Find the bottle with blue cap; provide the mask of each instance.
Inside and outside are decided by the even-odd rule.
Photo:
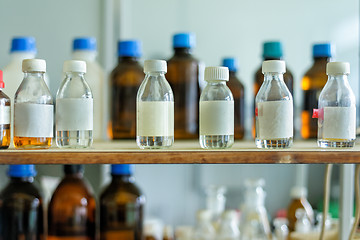
[[[118,65],[115,67],[110,76],[111,85],[110,94],[111,98],[110,107],[110,119],[108,127],[108,133],[110,138],[115,139],[136,139],[136,97],[138,89],[145,75],[144,74],[143,69],[139,62],[139,60],[142,55],[142,43],[138,40],[129,40],[127,41],[118,41]]]
[[[10,125],[11,121],[11,101],[10,99],[3,91],[5,84],[3,80],[3,73],[0,69],[0,149],[6,149],[9,147],[11,140],[11,135],[10,131],[11,127]]]
[[[10,181],[6,187],[0,192],[0,221],[1,225],[0,230],[0,239],[31,239],[38,240],[45,239],[45,221],[43,205],[43,199],[40,190],[36,184],[34,184],[34,178],[36,175],[35,165],[10,165],[9,167],[8,174]]]
[[[143,240],[143,214],[145,202],[145,198],[138,186],[135,184],[135,180],[133,176],[134,169],[134,165],[120,164],[111,165],[112,182],[105,188],[100,196],[100,240],[123,239]]]
[[[166,77],[173,91],[175,99],[175,128],[174,133],[175,139],[194,139],[198,138],[198,104],[200,92],[199,81],[200,70],[199,69],[199,61],[191,54],[196,44],[195,33],[178,33],[173,36],[173,41],[174,55],[167,61],[168,65],[168,70]]]

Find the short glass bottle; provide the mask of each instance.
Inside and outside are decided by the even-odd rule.
[[[293,100],[290,92],[284,82],[283,78],[283,74],[286,70],[284,61],[276,60],[263,61],[262,70],[264,74],[264,81],[255,99],[256,105],[255,113],[256,119],[256,137],[255,142],[257,147],[260,148],[274,149],[291,147],[293,142]]]
[[[348,81],[348,76],[350,73],[350,64],[346,62],[331,62],[327,64],[326,73],[329,77],[325,86],[321,92],[319,97],[318,114],[318,146],[324,148],[335,147],[352,147],[355,145],[356,135],[356,99],[354,94]]]
[[[5,86],[3,79],[3,73],[0,69],[0,149],[6,149],[9,147],[11,139],[11,135],[10,131],[11,131],[10,125],[11,121],[11,101],[9,97],[3,92],[3,90]]]
[[[192,240],[215,240],[216,234],[216,232],[211,222],[211,212],[208,210],[199,210],[197,213],[197,223],[195,227],[193,236]]]
[[[223,213],[221,224],[217,232],[217,235],[216,240],[239,240],[240,238],[240,232],[238,226],[238,219],[237,212],[234,210],[228,210]]]
[[[74,60],[64,61],[63,71],[66,76],[57,92],[56,101],[56,143],[59,148],[86,148],[91,146],[93,141],[93,98],[91,90],[84,76],[86,72],[86,62]]]
[[[146,60],[144,64],[144,71],[146,75],[138,91],[136,103],[137,111],[137,145],[142,149],[153,149],[166,148],[172,146],[174,139],[174,96],[171,88],[165,77],[167,69],[166,61],[160,60]]]
[[[39,59],[25,59],[23,62],[22,67],[24,74],[24,78],[17,91],[16,92],[14,102],[14,138],[13,140],[15,148],[22,149],[42,149],[51,147],[53,135],[53,117],[54,113],[53,99],[49,90],[44,80],[44,75],[46,71],[46,64],[45,60]]]
[[[200,113],[199,135],[200,147],[207,149],[219,149],[230,148],[234,142],[234,101],[233,96],[229,88],[227,87],[226,82],[229,81],[229,71],[227,67],[205,67],[205,81],[207,81],[207,85],[201,93],[199,105]]]

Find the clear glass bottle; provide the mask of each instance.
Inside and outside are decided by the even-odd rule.
[[[193,236],[192,240],[215,240],[216,234],[216,232],[211,222],[211,212],[208,210],[199,210],[197,213],[197,223],[195,227]]]
[[[138,91],[136,100],[137,114],[137,145],[142,149],[151,149],[166,148],[172,146],[174,139],[174,96],[171,88],[165,77],[167,69],[166,61],[160,60],[146,60],[144,64],[144,71],[146,75]]]
[[[263,61],[262,70],[264,74],[264,81],[255,99],[256,105],[255,113],[256,119],[256,136],[255,143],[258,148],[266,148],[270,149],[285,148],[291,147],[293,142],[293,100],[290,92],[284,82],[283,78],[283,74],[286,70],[284,61],[278,60]]]
[[[23,61],[22,67],[24,74],[24,78],[15,95],[14,104],[14,138],[13,140],[15,148],[22,149],[34,149],[48,148],[52,145],[53,131],[53,118],[54,112],[53,99],[49,90],[44,80],[44,75],[46,71],[46,64],[45,60],[39,59],[27,59]]]
[[[93,98],[91,90],[84,76],[86,72],[86,62],[75,60],[64,61],[63,71],[66,76],[57,92],[56,101],[56,142],[58,147],[63,148],[86,148],[91,146],[93,141]]]
[[[329,77],[325,86],[321,92],[319,97],[318,114],[318,146],[323,148],[334,147],[352,147],[355,145],[356,135],[356,99],[348,81],[348,76],[350,73],[350,64],[346,62],[331,62],[327,64],[326,73]]]
[[[200,122],[199,127],[200,137],[199,141],[202,148],[209,149],[217,149],[230,148],[234,142],[234,101],[233,96],[229,88],[227,87],[226,82],[229,81],[229,71],[227,67],[205,67],[205,81],[207,81],[207,85],[201,93],[199,105],[200,113]]]
[[[3,92],[3,90],[5,86],[3,79],[3,73],[0,69],[0,149],[6,149],[9,147],[11,140],[11,136],[10,132],[11,128],[10,126],[11,120],[11,101],[9,97]]]
[[[225,210],[226,200],[225,194],[227,190],[225,186],[224,186],[211,185],[207,186],[205,190],[206,194],[206,209],[210,211],[212,216],[212,222],[215,228],[217,228],[220,222],[221,218],[221,216]]]
[[[218,230],[216,240],[239,240],[240,238],[240,232],[238,226],[238,216],[236,211],[234,210],[228,210],[224,212],[222,217],[222,221]]]
[[[298,209],[297,209],[295,214],[297,220],[295,224],[295,232],[302,233],[308,233],[312,230],[312,226],[310,220],[309,220],[307,215],[305,209],[300,208]]]
[[[288,220],[285,218],[275,218],[273,222],[274,228],[274,234],[276,238],[276,240],[288,240],[289,234],[288,224]]]

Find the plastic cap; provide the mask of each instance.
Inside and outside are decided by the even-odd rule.
[[[36,176],[37,173],[34,165],[10,165],[8,171],[8,176],[13,177],[32,177]]]
[[[167,65],[166,61],[162,60],[145,60],[144,65],[144,71],[145,73],[152,72],[167,72]]]
[[[330,43],[323,43],[319,44],[314,44],[313,47],[313,57],[332,57],[334,54],[335,46]]]
[[[3,79],[3,72],[4,71],[0,70],[0,87],[2,90],[5,86]]]
[[[347,62],[328,62],[326,66],[326,74],[329,75],[346,75],[350,74],[350,64]]]
[[[81,50],[85,50],[96,51],[97,49],[97,43],[96,38],[92,37],[81,37],[79,38],[75,38],[73,41],[73,51]]]
[[[64,165],[64,173],[66,174],[70,174],[83,173],[84,171],[84,166],[82,165]]]
[[[212,212],[210,210],[204,209],[206,210],[199,210],[197,213],[197,219],[200,221],[210,221],[212,216]]]
[[[16,37],[12,39],[11,48],[10,52],[24,51],[31,52],[37,52],[36,46],[36,42],[34,37]]]
[[[22,63],[22,71],[25,72],[46,72],[46,61],[42,59],[24,59]]]
[[[205,70],[205,77],[204,75],[205,81],[228,81],[229,79],[229,69],[226,67],[206,67]]]
[[[282,43],[278,41],[272,41],[270,42],[264,42],[263,45],[263,58],[282,58],[283,56],[283,50]]]
[[[238,69],[238,60],[235,58],[224,58],[223,61],[222,65],[225,67],[228,67],[229,71],[236,72]]]
[[[86,63],[85,61],[73,60],[68,60],[64,62],[63,68],[63,72],[75,72],[86,73]]]
[[[114,175],[132,175],[134,171],[134,165],[130,164],[115,164],[111,165],[111,173]]]
[[[267,60],[269,61],[264,61],[262,64],[262,74],[271,72],[280,73],[285,73],[286,71],[286,66],[285,61],[279,60]]]
[[[173,36],[173,47],[176,48],[191,48],[195,47],[196,43],[196,39],[195,34],[191,33],[178,33]]]
[[[297,199],[305,197],[306,199],[307,195],[307,189],[304,187],[296,186],[292,188],[291,191],[290,196],[291,194],[291,198],[295,198]]]
[[[142,44],[140,41],[136,40],[131,40],[127,41],[119,41],[118,44],[118,56],[121,57],[141,57],[142,53]]]

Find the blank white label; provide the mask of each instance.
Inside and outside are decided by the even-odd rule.
[[[24,103],[16,103],[14,106],[15,111],[14,118],[14,136],[23,137],[53,137],[53,105],[44,104]]]
[[[356,135],[356,107],[354,106],[352,107],[325,107],[324,110],[323,133],[323,138],[327,139],[331,138],[332,139],[355,139]]]
[[[234,101],[201,101],[199,106],[200,112],[200,122],[199,129],[200,135],[234,135]]]
[[[11,110],[10,106],[6,106],[2,105],[0,107],[0,124],[10,124],[10,119],[11,121],[10,114]]]
[[[93,130],[93,98],[67,98],[63,99],[56,99],[56,131],[76,131],[89,130]]]
[[[162,101],[151,101],[153,102],[145,101],[137,102],[137,136],[174,136],[174,102]]]
[[[287,138],[293,137],[293,101],[269,101],[267,102],[261,102],[257,103],[258,113],[258,127],[257,129],[258,133],[258,137],[261,139],[267,140]]]

